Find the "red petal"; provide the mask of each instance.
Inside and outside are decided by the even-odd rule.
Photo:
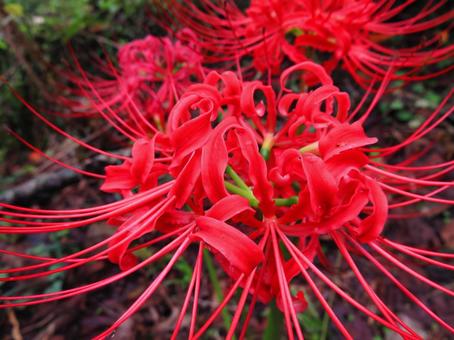
[[[194,221],[194,213],[186,211],[173,210],[165,213],[159,218],[156,224],[155,228],[160,232],[165,234],[173,231],[189,224]]]
[[[253,211],[249,205],[249,201],[247,199],[237,195],[231,195],[222,199],[215,204],[207,211],[206,216],[222,221],[225,221],[247,210]]]
[[[210,139],[204,147],[202,151],[202,167],[201,174],[205,191],[209,199],[213,202],[217,201],[228,195],[224,183],[224,175],[228,160],[228,153],[224,138],[224,135],[228,129],[241,126],[236,124],[236,119],[232,117],[228,117],[220,124],[216,128]]]
[[[326,86],[321,86],[316,89],[308,94],[304,101],[302,101],[300,106],[298,105],[297,109],[299,114],[305,116],[309,121],[313,121],[317,118],[321,111],[322,103],[325,103],[325,109],[322,111],[331,114],[333,107],[333,98],[340,93],[338,88],[334,86],[330,85],[324,85]]]
[[[369,190],[369,198],[373,204],[373,211],[371,215],[370,215],[361,222],[359,226],[359,237],[358,237],[361,242],[369,242],[375,240],[381,233],[388,216],[388,203],[387,198],[380,186],[373,180],[369,178],[366,178],[366,183]]]
[[[377,142],[377,138],[369,138],[365,133],[362,126],[359,122],[356,122],[351,125],[347,124],[343,124],[335,127],[319,140],[319,147],[320,153],[325,161],[326,160],[344,151],[369,145]]]
[[[353,169],[358,169],[369,163],[369,159],[363,152],[356,150],[350,150],[341,153],[332,157],[327,161],[325,162],[328,170],[333,176],[338,181],[349,172]]]
[[[293,72],[302,70],[312,72],[319,80],[322,85],[331,85],[333,82],[331,78],[327,73],[323,67],[312,62],[303,62],[286,69],[282,74],[280,78],[280,85],[281,89],[290,92],[294,92],[284,86],[286,85],[287,79]]]
[[[169,197],[176,196],[175,206],[178,208],[182,207],[186,202],[189,197],[192,193],[199,177],[200,177],[201,167],[200,161],[201,157],[201,152],[196,150],[189,158],[184,168],[180,172],[176,179],[174,186],[169,193]]]
[[[211,113],[206,113],[185,123],[177,129],[174,133],[170,135],[172,142],[176,149],[174,162],[178,162],[192,152],[204,145],[210,136],[210,132],[212,131],[211,124]]]
[[[127,161],[120,165],[108,166],[104,169],[106,169],[106,177],[105,181],[100,188],[102,191],[109,192],[120,192],[124,190],[129,190],[133,188],[138,184],[133,178],[130,171],[131,167],[131,162]]]
[[[260,206],[265,215],[272,215],[274,212],[274,204],[273,199],[274,191],[272,185],[268,179],[266,162],[259,152],[257,143],[254,137],[250,131],[245,129],[235,130],[237,137],[241,152],[248,162],[249,168],[249,177],[253,185],[253,193],[260,202]]]
[[[300,313],[304,312],[308,305],[308,304],[302,291],[298,291],[296,297],[292,295],[292,303],[296,313]],[[284,306],[282,302],[282,295],[279,293],[276,298],[276,304],[280,311],[284,312]]]
[[[137,263],[137,260],[134,255],[126,252],[129,246],[133,240],[139,238],[143,234],[138,233],[134,238],[109,251],[108,253],[108,257],[111,262],[119,264],[120,270],[126,270]],[[140,209],[127,218],[117,230],[117,233],[127,228],[136,223],[142,216],[145,212],[145,209]],[[126,238],[131,235],[131,233],[136,231],[138,229],[132,229],[131,231],[121,234],[121,236],[116,238],[109,242],[109,248],[115,245],[120,241]],[[144,226],[140,226],[141,229]],[[136,227],[139,228],[139,226]]]
[[[264,260],[264,256],[261,250],[253,241],[240,231],[225,223],[210,217],[203,216],[196,219],[196,222],[200,229],[192,235],[197,238],[202,240],[207,243],[210,247],[218,252],[228,261],[230,265],[236,268],[246,274],[250,273],[258,264]]]
[[[246,84],[241,95],[241,108],[244,113],[248,116],[257,115],[261,117],[266,113],[262,109],[257,107],[254,101],[254,95],[256,91],[262,91],[266,99],[266,107],[268,111],[268,115],[275,116],[276,114],[275,94],[271,86],[264,86],[261,82],[257,81],[246,83]]]
[[[361,188],[357,188],[357,189],[351,198],[348,202],[340,206],[338,206],[336,212],[330,217],[320,223],[316,225],[320,234],[324,234],[332,231],[342,227],[345,223],[350,222],[357,218],[368,202],[369,201],[367,192]]]
[[[133,177],[137,179],[141,183],[145,183],[147,180],[153,168],[154,162],[154,140],[139,139],[135,143],[132,149],[132,159],[131,173]]]
[[[318,157],[309,153],[307,153],[302,155],[302,162],[307,181],[310,194],[310,201],[312,209],[317,215],[323,214],[323,212],[329,211],[333,204],[336,197],[337,191],[336,182],[331,173],[327,169],[325,163]]]

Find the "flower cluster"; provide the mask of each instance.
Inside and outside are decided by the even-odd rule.
[[[448,262],[454,255],[410,247],[387,238],[384,234],[385,223],[391,218],[402,218],[394,210],[427,202],[454,205],[454,200],[440,197],[440,193],[452,189],[454,182],[441,179],[454,168],[454,161],[422,166],[414,165],[420,154],[390,165],[387,160],[440,126],[454,111],[446,105],[452,94],[407,138],[393,146],[378,147],[380,140],[365,133],[365,123],[385,90],[388,81],[398,76],[389,72],[388,67],[416,69],[444,58],[453,48],[441,48],[425,52],[419,51],[435,42],[396,52],[378,45],[382,40],[395,35],[422,31],[449,20],[451,13],[431,20],[426,18],[441,5],[427,6],[413,19],[388,22],[410,5],[411,0],[393,8],[393,1],[253,1],[245,13],[229,3],[223,7],[203,0],[200,8],[191,3],[172,2],[178,18],[191,29],[180,31],[181,42],[152,36],[126,44],[120,49],[118,69],[109,64],[106,70],[115,79],[109,80],[87,75],[78,64],[83,78],[71,78],[89,103],[87,112],[97,112],[116,130],[130,141],[131,151],[128,157],[94,147],[64,132],[20,98],[33,114],[53,129],[92,151],[114,158],[119,163],[107,166],[104,175],[60,164],[101,180],[100,191],[117,194],[118,201],[89,208],[65,210],[46,210],[0,203],[0,234],[25,234],[52,233],[103,223],[110,225],[114,231],[109,237],[89,247],[58,258],[35,256],[8,247],[0,250],[1,255],[33,260],[33,264],[0,270],[1,282],[15,282],[40,278],[107,260],[118,265],[118,273],[80,286],[47,293],[0,296],[0,308],[33,305],[67,298],[107,286],[167,257],[167,263],[149,285],[121,316],[95,339],[104,339],[142,307],[163,282],[179,259],[186,258],[193,266],[193,273],[171,338],[181,335],[186,313],[191,315],[185,336],[192,339],[201,337],[230,302],[236,306],[226,337],[230,339],[237,335],[244,338],[257,303],[267,304],[274,301],[283,314],[288,338],[304,339],[298,316],[307,308],[307,295],[314,295],[341,334],[351,340],[353,336],[326,298],[325,290],[331,290],[362,313],[406,339],[420,339],[416,331],[381,299],[367,280],[355,259],[358,255],[367,261],[440,326],[454,333],[454,328],[439,316],[399,280],[394,270],[399,270],[452,298],[454,292],[413,269],[408,259],[450,271],[454,269]],[[198,304],[203,273],[204,254],[215,258],[219,268],[231,283],[223,298],[205,321],[198,319]],[[349,94],[336,87],[330,73],[340,60],[362,85],[385,78],[368,107],[369,91],[358,106],[352,110]],[[249,54],[253,56],[255,69],[270,68],[276,76],[271,84],[249,76],[247,70],[232,72],[226,63],[223,68],[210,71],[203,65]],[[338,254],[371,301],[372,307],[357,300],[349,290],[335,282],[329,272],[333,253]],[[308,61],[311,48],[331,52],[324,66]],[[140,260],[136,253],[144,248],[153,249],[152,255]],[[283,67],[284,54],[296,64],[290,67]],[[305,80],[304,87],[295,90],[295,78]],[[206,57],[198,52],[200,47],[214,53]],[[295,38],[290,44],[286,38],[289,34]]]
[[[200,8],[190,2],[173,2],[173,14],[181,24],[194,30],[209,60],[215,61],[232,60],[246,56],[252,56],[254,68],[260,72],[269,71],[277,75],[285,58],[293,63],[311,60],[321,63],[329,73],[340,65],[349,72],[358,84],[366,88],[379,78],[384,79],[390,67],[394,67],[393,78],[407,81],[427,78],[451,70],[452,66],[440,71],[422,76],[417,74],[425,66],[435,64],[452,56],[454,52],[453,45],[445,45],[449,31],[445,30],[412,46],[399,48],[390,48],[388,42],[420,33],[437,27],[452,20],[454,13],[449,7],[444,14],[433,17],[433,13],[447,5],[447,1],[429,2],[410,18],[404,18],[403,14],[411,10],[412,0],[408,0],[398,5],[393,1],[355,0],[351,1],[339,0],[332,1],[304,0],[291,1],[273,0],[266,1],[252,0],[249,7],[243,12],[232,2],[217,1],[208,5],[208,1],[202,1],[205,5]]]
[[[136,132],[163,130],[168,113],[175,104],[175,100],[180,96],[189,85],[203,79],[202,57],[190,41],[194,40],[194,33],[187,28],[178,32],[175,42],[167,37],[162,38],[149,35],[143,39],[133,41],[121,47],[118,53],[118,68],[110,62],[101,62],[100,69],[105,73],[105,78],[88,74],[83,70],[76,58],[74,58],[79,74],[69,72],[65,75],[75,87],[68,88],[73,98],[70,102],[66,97],[61,99],[74,114],[100,115],[105,119],[116,123],[127,135]],[[119,116],[130,122],[130,127],[123,125]]]

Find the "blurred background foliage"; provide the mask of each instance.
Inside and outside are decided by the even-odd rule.
[[[137,14],[142,11],[147,0],[73,0],[69,1],[53,0],[3,0],[3,8],[6,13],[10,15],[12,20],[16,21],[22,31],[30,38],[43,41],[43,47],[49,47],[49,44],[66,41],[81,33],[107,31],[106,33],[111,33],[114,31],[128,35],[130,32],[127,27],[123,27],[119,30],[117,25],[111,25],[118,15],[137,18]]]
[[[4,160],[25,164],[28,160],[19,158],[24,157],[29,153],[17,152],[25,149],[17,140],[6,133],[3,127],[9,126],[37,146],[44,149],[49,135],[48,131],[41,122],[37,121],[15,96],[5,83],[13,88],[30,103],[45,113],[52,99],[59,94],[50,92],[56,90],[61,79],[60,72],[67,70],[74,70],[69,52],[68,43],[77,51],[86,51],[77,55],[87,72],[96,65],[91,60],[93,55],[101,55],[106,49],[110,56],[115,56],[117,45],[141,37],[156,31],[152,24],[147,6],[149,0],[0,0],[0,75],[3,80],[0,84],[0,133],[1,137],[0,150],[0,177],[4,180],[12,176],[17,177],[10,168],[6,169]]]

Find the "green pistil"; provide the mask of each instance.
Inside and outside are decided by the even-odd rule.
[[[260,150],[261,155],[263,156],[265,160],[268,160],[274,143],[273,134],[272,135],[271,133],[266,135]]]
[[[299,150],[301,154],[308,153],[306,152],[318,153],[319,149],[319,145],[318,141],[317,141],[300,148]]]
[[[260,202],[256,199],[251,190],[247,190],[239,187],[229,182],[225,181],[224,183],[227,190],[231,193],[236,194],[245,198],[248,199],[249,203],[252,207],[257,208]]]
[[[293,197],[285,198],[275,198],[274,201],[276,206],[290,206],[298,203],[298,196],[291,196]]]
[[[259,206],[259,201],[254,195],[252,191],[238,174],[234,171],[232,167],[228,166],[227,165],[226,172],[231,178],[236,184],[234,184],[224,180],[224,184],[227,190],[228,191],[233,194],[236,194],[245,198],[248,199],[249,203],[251,207],[256,208]],[[298,196],[293,196],[288,198],[275,198],[274,202],[276,206],[290,206],[298,203]]]
[[[255,197],[252,191],[243,180],[233,169],[231,166],[227,166],[226,171],[227,175],[229,175],[236,185],[233,184],[227,181],[224,182],[226,189],[230,192],[241,196],[249,200],[249,204],[253,207],[258,207],[259,201]]]
[[[259,204],[258,199],[254,195],[251,190],[247,190],[239,187],[229,182],[225,181],[224,183],[226,188],[230,193],[238,195],[248,199],[249,203],[252,207],[257,208]],[[288,198],[275,198],[274,201],[275,205],[281,207],[286,206],[290,206],[298,203],[298,196],[293,196]]]
[[[240,176],[235,172],[231,166],[227,166],[226,171],[226,172],[232,179],[236,184],[239,187],[245,190],[250,191],[250,189]]]

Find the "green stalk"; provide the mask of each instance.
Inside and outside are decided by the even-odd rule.
[[[224,296],[216,271],[213,261],[210,254],[207,249],[203,249],[203,256],[204,260],[207,269],[209,278],[212,284],[217,301],[220,303],[224,300]],[[228,331],[232,322],[231,316],[225,308],[224,308],[221,313],[225,329]],[[231,338],[235,340],[235,337]]]
[[[326,310],[323,316],[321,330],[319,340],[326,340],[328,335],[328,330],[330,319],[330,318]],[[331,291],[327,301],[330,306],[333,305],[334,300],[335,296],[334,291]],[[338,267],[340,263],[341,258],[340,253],[339,253],[336,258],[335,266]]]
[[[280,339],[283,329],[284,324],[284,320],[282,312],[278,309],[274,300],[273,300],[268,309],[267,322],[263,337],[263,340],[275,340]]]
[[[247,190],[234,185],[232,183],[225,181],[224,183],[227,190],[231,193],[239,195],[249,200],[249,204],[253,207],[258,207],[259,202],[255,197],[251,191],[249,189]]]
[[[226,172],[240,188],[250,191],[250,189],[240,176],[235,172],[231,166],[227,166],[226,171]]]
[[[325,311],[325,314],[323,316],[321,330],[319,340],[326,340],[328,332],[328,328],[330,319],[329,320],[329,316]],[[332,301],[328,301],[329,304],[332,304]],[[331,300],[333,299],[328,299]]]

